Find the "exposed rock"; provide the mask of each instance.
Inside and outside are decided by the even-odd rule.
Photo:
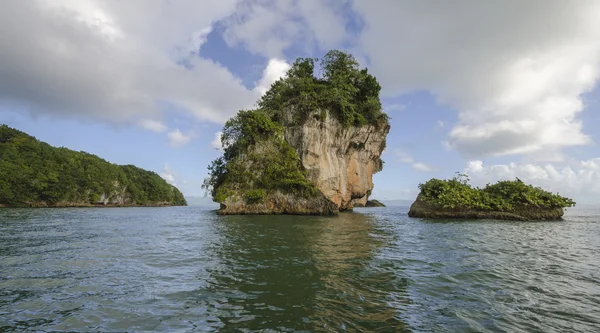
[[[308,118],[302,125],[297,125],[293,117],[294,112],[286,112],[284,119],[284,135],[286,140],[296,151],[304,167],[308,173],[308,177],[327,198],[336,204],[339,210],[351,209],[355,206],[364,206],[373,187],[372,175],[382,169],[383,163],[380,157],[386,145],[386,137],[391,127],[384,119],[377,126],[369,125],[344,127],[336,117],[325,111],[317,110],[309,114]]]
[[[518,209],[512,212],[494,211],[460,210],[461,209],[451,210],[433,206],[422,199],[420,194],[411,206],[408,215],[409,217],[430,218],[452,218],[483,219],[511,220],[522,221],[549,220],[560,220],[565,212],[562,208],[545,208],[531,207],[524,209]]]
[[[365,207],[387,207],[384,204],[377,200],[373,200],[375,199],[367,201]]]
[[[322,195],[311,198],[304,198],[291,194],[278,192],[269,195],[259,203],[247,203],[245,199],[239,196],[230,196],[222,203],[220,209],[216,212],[221,215],[230,215],[234,214],[241,215],[248,214],[257,215],[280,214],[313,215],[336,215],[339,211],[337,206]]]

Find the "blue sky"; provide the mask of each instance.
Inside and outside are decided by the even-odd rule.
[[[240,109],[251,108],[263,90],[279,77],[296,57],[319,57],[334,47],[349,51],[378,78],[383,87],[382,100],[392,126],[384,156],[384,170],[375,175],[374,197],[381,199],[413,199],[419,183],[432,177],[449,178],[457,171],[467,172],[476,185],[516,177],[589,203],[600,193],[599,105],[600,51],[600,5],[587,1],[557,1],[531,2],[527,7],[516,1],[491,4],[467,1],[435,6],[413,1],[235,1],[124,2],[91,0],[69,1],[11,2],[0,14],[0,28],[7,38],[0,38],[0,121],[56,146],[87,151],[117,164],[132,164],[158,172],[189,196],[204,195],[200,187],[209,162],[219,156],[214,140],[224,121]]]

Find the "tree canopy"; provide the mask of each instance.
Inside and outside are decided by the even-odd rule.
[[[317,110],[330,110],[345,126],[373,124],[378,126],[380,119],[387,122],[388,116],[383,112],[379,96],[381,87],[376,78],[368,72],[367,68],[361,69],[356,59],[350,54],[337,50],[331,50],[322,59],[308,58],[300,58],[296,60],[288,71],[285,77],[276,81],[259,101],[258,106],[269,114],[274,121],[280,120],[282,112],[289,112],[293,108],[295,119],[300,122],[306,119],[308,113]],[[319,66],[318,71],[315,74],[315,66],[318,62]]]
[[[78,152],[63,148],[56,148],[22,132],[4,125],[0,125],[0,204],[11,206],[23,206],[33,203],[47,203],[51,205],[61,203],[95,204],[104,196],[110,196],[117,189],[125,189],[125,194],[133,205],[148,205],[167,202],[176,205],[185,205],[186,201],[180,191],[168,183],[157,174],[131,165],[120,166],[108,162],[94,155],[84,152]]]

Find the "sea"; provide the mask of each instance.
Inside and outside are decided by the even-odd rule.
[[[362,208],[334,217],[296,216],[217,216],[211,207],[15,209],[0,209],[0,332],[545,332],[600,332],[600,209],[592,207],[569,208],[563,221],[535,222],[432,220],[407,217],[408,205],[380,208]]]

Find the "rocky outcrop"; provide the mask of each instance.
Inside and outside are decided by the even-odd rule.
[[[296,151],[301,161],[302,165],[307,171],[308,177],[325,196],[341,210],[351,209],[355,206],[364,206],[373,187],[372,174],[382,170],[383,163],[380,157],[386,145],[386,138],[391,126],[383,119],[377,126],[371,125],[344,127],[337,118],[326,111],[316,110],[308,115],[308,119],[300,124],[293,118],[294,112],[287,112],[284,116],[284,138]]]
[[[428,218],[453,218],[476,219],[485,219],[508,220],[522,221],[557,220],[561,219],[564,213],[563,208],[545,208],[531,207],[519,209],[510,212],[500,211],[480,211],[474,210],[446,209],[433,206],[422,199],[420,194],[411,206],[408,215],[409,217]]]
[[[322,195],[311,198],[303,198],[292,194],[277,192],[268,196],[258,203],[247,203],[247,200],[239,196],[230,196],[222,203],[220,208],[216,213],[220,215],[242,215],[246,214],[253,215],[285,214],[306,215],[336,215],[339,211],[337,206]]]
[[[365,207],[387,207],[384,204],[377,200],[370,200],[366,203]]]
[[[334,215],[339,212],[339,208],[311,185],[308,193],[301,191],[284,192],[283,190],[267,191],[260,187],[274,180],[268,180],[265,174],[268,168],[280,169],[286,164],[278,163],[286,159],[285,148],[293,153],[293,149],[279,137],[271,137],[248,147],[244,154],[234,161],[230,162],[229,168],[236,171],[238,178],[235,182],[222,185],[221,190],[225,193],[225,198],[219,201],[220,207],[216,214],[223,215],[257,215],[280,214],[313,215]],[[288,172],[301,171],[299,159],[295,157],[290,162]]]

